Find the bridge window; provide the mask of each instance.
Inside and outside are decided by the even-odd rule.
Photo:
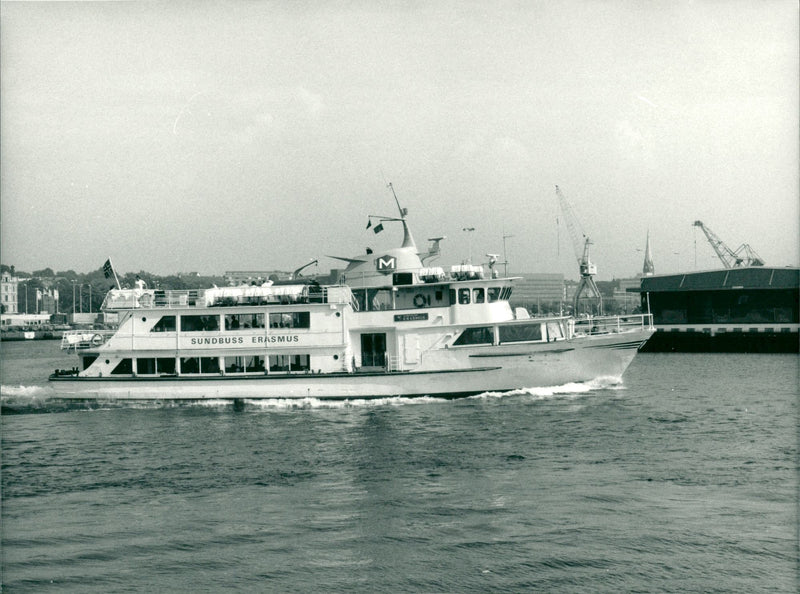
[[[503,325],[499,326],[499,338],[501,343],[512,342],[542,341],[542,323],[532,323],[530,324],[525,324]]]
[[[176,316],[171,315],[169,316],[164,316],[151,328],[151,332],[172,332],[176,331]]]
[[[283,313],[270,313],[269,318],[270,328],[310,328],[310,312],[285,312]]]
[[[458,304],[470,304],[470,288],[459,288],[458,291]]]
[[[413,285],[413,273],[409,273],[393,273],[393,285]]]
[[[466,328],[458,338],[454,341],[453,346],[484,344],[493,344],[493,332],[492,327],[476,327],[474,328]]]
[[[219,315],[185,315],[181,317],[181,331],[186,332],[209,331],[219,331]]]
[[[225,315],[225,330],[235,330],[255,328],[264,328],[264,323],[265,317],[263,313],[249,313],[245,314],[231,314]]]
[[[482,288],[477,288],[473,289],[473,302],[477,304],[480,303],[484,303],[484,289]]]
[[[500,300],[501,288],[497,287],[491,287],[487,289],[488,297],[488,302],[492,303]]]
[[[370,311],[383,311],[392,309],[392,291],[385,289],[367,289],[367,306]]]

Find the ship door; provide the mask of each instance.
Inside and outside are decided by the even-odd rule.
[[[375,333],[373,334],[361,334],[361,353],[362,367],[385,367],[386,363],[386,333]]]

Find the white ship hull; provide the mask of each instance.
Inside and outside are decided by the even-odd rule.
[[[51,383],[59,398],[77,400],[188,400],[215,399],[364,399],[397,396],[454,398],[489,392],[503,392],[527,388],[554,386],[606,377],[620,378],[640,346],[653,333],[648,329],[640,329],[617,334],[592,336],[568,341],[525,345],[508,345],[462,349],[453,357],[453,363],[462,366],[432,371],[369,372],[361,371],[346,373],[301,373],[285,375],[170,377],[153,378],[73,377],[56,378]]]

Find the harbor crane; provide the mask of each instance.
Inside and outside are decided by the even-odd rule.
[[[763,266],[764,262],[749,245],[745,243],[740,246],[734,251],[730,248],[710,229],[709,229],[702,221],[696,220],[692,226],[699,227],[703,231],[712,247],[723,264],[725,268],[735,268],[757,266]]]
[[[575,293],[573,303],[573,311],[577,316],[579,300],[584,293],[596,300],[598,316],[603,314],[603,303],[602,296],[594,280],[597,270],[596,264],[591,263],[589,256],[589,247],[592,243],[589,237],[583,232],[570,204],[556,184],[555,189],[567,227],[572,238],[574,251],[579,265],[580,281]]]

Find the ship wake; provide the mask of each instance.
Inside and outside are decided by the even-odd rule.
[[[580,398],[600,391],[625,389],[620,377],[600,377],[587,382],[571,383],[556,386],[527,388],[503,392],[486,392],[462,399],[426,396],[411,397],[401,396],[343,399],[334,400],[310,397],[300,398],[218,398],[190,400],[176,400],[162,395],[157,399],[128,400],[102,399],[90,399],[75,401],[60,399],[49,387],[37,386],[0,386],[0,403],[3,415],[18,414],[28,414],[125,408],[130,409],[156,409],[193,407],[218,410],[277,411],[284,410],[339,409],[371,407],[390,407],[452,403],[461,400],[471,401],[524,399],[534,401]]]

